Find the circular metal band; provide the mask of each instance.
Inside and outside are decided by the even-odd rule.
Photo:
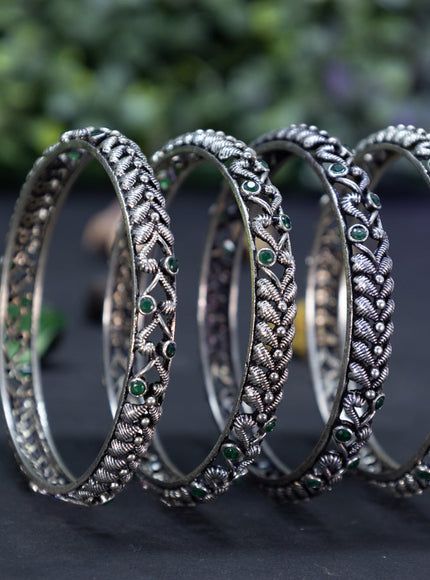
[[[317,236],[310,267],[307,295],[308,341],[310,351],[310,362],[317,398],[325,403],[327,411],[326,425],[310,456],[291,472],[265,444],[259,457],[250,468],[263,484],[269,494],[280,499],[295,500],[308,499],[332,488],[341,478],[345,471],[356,464],[359,452],[371,434],[371,425],[375,412],[375,403],[380,395],[383,382],[388,372],[386,364],[391,351],[388,341],[392,331],[390,319],[392,308],[390,297],[393,285],[390,275],[392,261],[387,257],[388,241],[379,217],[368,197],[368,178],[365,172],[355,165],[352,155],[337,139],[314,127],[292,125],[288,128],[272,132],[256,140],[252,145],[273,171],[293,156],[300,156],[310,165],[322,182],[326,194],[323,198],[320,230],[327,230],[323,236]],[[345,343],[343,350],[341,344],[329,341],[332,334],[338,335],[337,290],[341,278],[345,279],[345,302],[342,309]],[[276,352],[282,333],[282,323],[267,312],[267,342]],[[236,346],[228,352],[228,346],[216,353],[228,368],[228,374],[234,376]],[[230,303],[229,323],[235,341],[235,307]],[[274,309],[279,308],[281,297],[271,290],[269,294]],[[237,296],[237,277],[233,271],[230,297]],[[374,307],[377,300],[383,298],[388,306],[381,312]],[[261,414],[265,412],[264,399],[260,398],[255,406]],[[377,356],[373,351],[377,344],[382,347],[382,354]],[[225,314],[225,308],[219,303],[216,312]],[[320,304],[327,306],[321,319]],[[222,412],[222,400],[220,396],[219,408]],[[324,268],[317,267],[322,260]]]
[[[176,300],[173,277],[152,256],[155,247],[159,247],[166,256],[172,256],[173,237],[169,229],[169,218],[165,210],[165,201],[153,172],[137,145],[116,131],[90,128],[64,133],[57,144],[47,149],[36,162],[23,187],[11,221],[2,274],[0,322],[0,336],[3,347],[0,359],[1,394],[8,429],[19,465],[28,478],[33,490],[81,505],[97,505],[111,500],[129,481],[148,445],[161,412],[158,398],[151,407],[139,393],[137,381],[151,389],[149,382],[151,375],[163,393],[167,385],[170,360],[162,354],[165,344],[173,340]],[[44,269],[48,247],[57,216],[71,186],[85,165],[93,158],[99,161],[106,171],[113,185],[121,206],[126,236],[124,250],[133,266],[127,291],[131,298],[131,331],[126,338],[126,367],[122,373],[118,409],[111,429],[95,461],[81,477],[75,478],[63,463],[52,440],[44,402],[35,339],[38,329],[42,297]],[[153,313],[153,334],[140,330],[143,316],[141,298],[149,294],[156,296],[160,294]],[[137,272],[147,272],[151,280],[151,287],[140,287]],[[21,331],[21,321],[31,315],[31,332]]]
[[[269,179],[267,166],[258,159],[254,151],[242,142],[221,132],[199,130],[179,137],[171,141],[153,156],[154,169],[168,198],[172,196],[187,173],[203,161],[209,161],[218,168],[227,183],[222,199],[214,210],[210,231],[225,223],[226,227],[218,228],[216,238],[210,238],[205,248],[206,264],[199,296],[199,326],[204,353],[204,369],[211,405],[216,399],[216,391],[228,392],[222,415],[216,416],[222,433],[205,460],[191,473],[184,475],[169,461],[159,442],[155,440],[142,462],[139,471],[143,484],[156,490],[163,502],[171,506],[193,505],[211,500],[228,489],[234,480],[246,474],[248,465],[259,455],[262,440],[271,429],[271,422],[282,395],[281,386],[285,379],[291,352],[290,344],[294,333],[292,323],[295,313],[294,262],[290,253],[288,232],[282,221],[281,196]],[[232,393],[233,380],[218,352],[223,341],[228,339],[228,327],[224,325],[216,310],[219,300],[225,305],[225,289],[229,284],[228,275],[238,233],[230,229],[229,214],[234,214],[241,223],[246,236],[252,281],[252,304],[249,354],[240,384]],[[275,312],[274,316],[284,324],[286,334],[278,347],[280,354],[275,363],[271,343],[267,339],[270,329],[266,321],[268,310]],[[270,394],[270,403],[265,403],[265,414],[259,414],[254,401],[262,398]],[[276,364],[280,380],[273,386],[266,377]],[[272,305],[272,288],[285,299],[281,308],[278,304]],[[111,381],[109,388],[115,388],[115,381]],[[210,271],[210,282],[205,284]]]
[[[372,187],[376,186],[379,180],[388,167],[398,158],[403,157],[410,161],[423,177],[428,186],[430,186],[430,134],[423,129],[410,126],[399,125],[395,127],[391,126],[368,137],[360,142],[357,147],[356,154],[357,163],[364,167],[369,174]],[[430,433],[417,451],[408,461],[401,465],[389,457],[374,439],[370,440],[362,451],[362,458],[359,468],[359,475],[373,484],[387,489],[397,496],[407,496],[420,493],[430,487]]]

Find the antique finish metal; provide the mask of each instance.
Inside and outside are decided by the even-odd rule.
[[[293,500],[309,499],[331,489],[342,477],[346,470],[356,468],[360,450],[370,437],[372,421],[382,396],[382,385],[388,373],[387,361],[391,352],[389,341],[392,331],[391,315],[393,308],[391,297],[393,286],[387,236],[368,188],[368,175],[357,166],[351,153],[339,140],[313,126],[294,125],[263,136],[251,144],[267,166],[274,171],[294,156],[300,157],[311,166],[321,181],[325,191],[316,241],[310,261],[307,295],[307,318],[309,358],[317,398],[322,408],[326,425],[312,452],[296,469],[290,471],[265,443],[250,470],[254,473],[270,495],[280,499]],[[250,354],[259,367],[244,385],[249,414],[256,423],[267,416],[271,430],[275,424],[273,404],[286,377],[284,361],[292,355],[285,347],[285,337],[289,330],[284,317],[288,309],[278,279],[271,274],[256,286],[256,295],[261,298],[258,337],[262,343]],[[213,387],[213,378],[209,376],[207,383],[214,415],[220,425],[227,416],[231,399],[237,391],[237,381],[230,379],[238,376],[237,313],[239,247],[236,260],[232,259],[223,275],[228,282],[222,291],[231,301],[207,299],[208,309],[202,304],[200,318],[204,325],[206,339],[202,354],[207,369],[223,368],[226,380]],[[220,235],[227,228],[235,229],[237,217],[229,214],[228,219],[219,220],[209,235],[209,245],[216,240],[219,252],[224,241]],[[208,277],[201,286],[211,288],[218,276],[207,257],[203,270]],[[212,349],[210,340],[224,325],[230,329],[229,340],[222,340]],[[343,305],[338,303],[338,288],[343,287]],[[291,220],[283,218],[284,227],[291,228]],[[242,440],[236,437],[236,444],[242,445]]]
[[[154,489],[168,506],[188,506],[211,500],[228,490],[234,481],[246,474],[248,466],[259,456],[262,442],[274,424],[276,408],[282,397],[282,385],[286,379],[288,363],[291,357],[291,343],[294,334],[293,321],[296,310],[295,304],[294,261],[290,252],[288,228],[282,211],[279,191],[271,184],[267,165],[258,158],[255,151],[233,137],[220,132],[198,130],[169,141],[152,159],[155,172],[168,199],[173,196],[185,176],[204,160],[217,166],[227,185],[213,213],[209,239],[205,249],[206,259],[199,296],[199,322],[205,374],[210,400],[213,406],[218,392],[228,392],[228,402],[224,397],[222,411],[216,415],[222,432],[206,459],[190,473],[183,475],[171,462],[156,439],[143,459],[138,473],[144,486]],[[228,327],[217,320],[216,305],[220,299],[225,306],[231,268],[241,231],[245,233],[251,273],[252,307],[248,357],[237,387],[233,389],[234,381],[226,364],[228,357],[223,344],[229,341]],[[271,332],[267,317],[282,321],[283,334],[275,349],[269,348]],[[121,369],[111,368],[108,386],[115,409],[117,377],[121,376]],[[120,252],[116,252],[111,280],[119,281],[118,271],[125,267]],[[116,319],[126,319],[127,306],[120,300],[111,311]],[[263,396],[267,395],[263,413],[256,412],[254,400]],[[123,360],[121,339],[111,360]],[[231,215],[242,224],[241,229],[232,227]],[[115,284],[108,295],[115,293]],[[273,299],[273,291],[279,299]]]
[[[36,162],[23,187],[11,221],[2,274],[0,318],[0,338],[3,346],[0,361],[0,377],[2,401],[11,440],[19,465],[27,477],[33,490],[66,501],[87,506],[102,504],[112,499],[131,478],[146,450],[161,412],[159,399],[154,399],[154,388],[164,392],[168,382],[170,359],[162,349],[174,340],[174,332],[176,300],[174,278],[153,255],[158,247],[165,259],[173,256],[173,240],[165,207],[165,201],[152,169],[137,145],[115,130],[88,128],[64,133],[57,144],[47,149]],[[40,364],[36,350],[36,342],[42,299],[44,269],[49,243],[58,213],[73,183],[87,163],[95,158],[108,174],[120,203],[126,236],[124,250],[131,267],[128,288],[120,290],[129,296],[131,329],[125,344],[125,364],[118,393],[119,404],[112,427],[95,461],[82,476],[76,478],[63,463],[51,436],[42,390]],[[20,325],[25,317],[31,317],[31,332],[23,332]],[[138,279],[144,272],[151,282],[143,287]],[[149,315],[152,325],[142,330],[142,320]]]

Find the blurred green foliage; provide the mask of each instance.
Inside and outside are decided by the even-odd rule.
[[[407,122],[430,127],[427,99],[430,89],[430,44],[428,3],[424,0],[75,0],[2,0],[0,7],[0,167],[16,174],[26,170],[43,148],[55,141],[62,130],[91,124],[115,127],[137,141],[148,154],[170,137],[190,129],[213,127],[249,140],[261,133],[294,122],[316,123],[350,143],[387,123]]]

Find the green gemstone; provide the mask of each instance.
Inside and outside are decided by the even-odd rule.
[[[260,186],[257,182],[252,180],[247,180],[249,181],[245,181],[242,185],[242,189],[247,193],[256,193],[260,190]]]
[[[376,398],[374,405],[375,406],[375,410],[379,410],[384,404],[385,400],[385,395],[381,394],[380,396]]]
[[[73,150],[67,153],[68,158],[72,160],[73,161],[77,161],[80,159],[81,155],[79,151]]]
[[[171,256],[169,257],[168,257],[165,263],[166,265],[166,269],[172,274],[176,274],[179,270],[179,263],[178,259],[172,256]]]
[[[223,447],[222,452],[223,456],[227,459],[231,461],[236,461],[240,456],[240,451],[236,446],[229,444],[228,444]]]
[[[170,184],[171,183],[169,178],[165,177],[165,178],[160,179],[160,181],[159,181],[161,189],[166,190],[169,188]]]
[[[352,438],[352,433],[349,429],[342,427],[337,427],[334,432],[334,436],[339,442],[343,442],[344,443],[350,441]]]
[[[275,253],[272,249],[268,248],[263,248],[258,251],[257,255],[257,259],[260,264],[264,266],[272,266],[276,261],[276,257]]]
[[[376,209],[380,209],[382,206],[381,201],[378,195],[372,192],[369,192],[369,199],[371,203]]]
[[[322,482],[319,478],[312,475],[308,475],[305,479],[305,482],[308,487],[316,489],[317,488],[321,487],[322,483]]]
[[[421,479],[426,481],[430,481],[430,469],[428,466],[424,465],[418,465],[416,469],[416,473],[417,477]]]
[[[264,431],[268,433],[273,431],[275,429],[277,421],[276,417],[275,417],[270,420],[264,425]]]
[[[259,157],[258,162],[259,162],[261,166],[263,166],[266,171],[269,171],[270,168],[267,162],[264,160],[260,158]]]
[[[135,379],[129,382],[129,389],[131,393],[135,396],[140,396],[144,395],[147,389],[147,385],[146,381],[139,379]]]
[[[335,163],[331,165],[330,164],[329,171],[333,174],[337,174],[335,175],[343,174],[347,171],[347,167],[344,165],[340,163]]]
[[[360,242],[366,240],[368,236],[368,230],[365,226],[361,225],[358,224],[351,227],[349,231],[349,236],[352,241]]]
[[[208,492],[202,488],[194,485],[195,486],[192,486],[190,490],[191,494],[200,499],[205,498]]]
[[[291,230],[292,225],[291,220],[288,215],[284,214],[283,213],[280,217],[280,220],[283,226],[287,231]]]
[[[355,457],[355,458],[350,459],[346,467],[349,470],[353,470],[357,468],[360,462],[360,458],[359,457]]]
[[[170,359],[174,357],[176,353],[176,346],[175,342],[171,341],[167,343],[164,350],[165,354],[166,357]]]
[[[157,305],[153,297],[149,296],[145,296],[143,297],[142,297],[139,303],[139,307],[140,311],[144,314],[150,314],[155,311]]]

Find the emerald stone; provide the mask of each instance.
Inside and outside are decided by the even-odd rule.
[[[130,381],[129,385],[129,389],[131,393],[135,396],[140,396],[144,395],[147,390],[147,382],[141,379],[134,379]]]
[[[356,457],[349,460],[346,467],[349,470],[353,470],[357,468],[360,462],[360,458],[358,457]]]
[[[227,459],[231,461],[235,461],[238,460],[241,454],[239,449],[234,445],[230,444],[227,444],[223,446],[222,451],[223,456]]]
[[[70,159],[74,161],[78,161],[80,159],[81,155],[79,151],[73,150],[71,151],[69,151],[67,155]]]
[[[139,308],[140,310],[143,314],[150,314],[154,312],[157,306],[155,301],[153,297],[148,295],[141,297],[139,304]]]
[[[267,162],[264,160],[260,158],[259,157],[258,161],[261,166],[263,166],[266,171],[269,171],[270,168]]]
[[[335,429],[334,433],[334,437],[340,442],[346,443],[352,439],[352,433],[350,429],[343,427],[339,427]]]
[[[160,184],[161,189],[166,190],[169,188],[170,184],[171,183],[169,178],[165,177],[163,178],[161,178],[159,182]]]
[[[372,192],[369,192],[368,197],[371,204],[374,208],[379,209],[382,207],[381,201],[378,195]]]
[[[322,484],[322,483],[321,479],[313,475],[308,475],[305,479],[306,485],[311,488],[315,488],[313,489],[319,488]]]
[[[272,266],[276,261],[276,257],[275,253],[272,249],[268,248],[263,248],[258,251],[257,256],[257,260],[261,265],[266,266]]]
[[[376,398],[374,405],[375,406],[375,410],[379,410],[384,404],[385,400],[385,395],[381,394],[380,396]]]
[[[193,485],[190,490],[191,494],[200,499],[205,498],[208,492],[202,488],[195,485]]]
[[[165,266],[167,270],[170,274],[176,274],[179,270],[179,261],[173,256],[171,256],[167,258],[165,262]]]
[[[273,431],[275,429],[277,421],[276,417],[275,417],[270,420],[264,425],[264,431],[268,433]]]
[[[349,231],[349,238],[353,241],[357,242],[361,242],[366,240],[368,236],[368,230],[365,226],[358,224],[353,226],[352,226]]]
[[[292,226],[291,220],[288,215],[284,214],[281,214],[280,219],[282,226],[288,231],[290,231]]]
[[[247,180],[249,181],[245,181],[242,185],[242,190],[246,193],[256,193],[260,191],[260,186],[257,182],[252,180]]]
[[[430,481],[430,469],[427,465],[421,464],[422,465],[418,465],[416,469],[416,473],[417,477],[421,479],[426,481]]]
[[[169,341],[169,342],[165,344],[164,351],[165,356],[170,359],[174,357],[176,353],[176,346],[175,342],[171,341]]]
[[[343,174],[347,172],[347,167],[344,165],[340,163],[335,163],[330,165],[329,170],[330,173],[338,175]]]

